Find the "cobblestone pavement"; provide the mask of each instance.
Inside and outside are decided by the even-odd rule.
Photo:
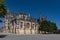
[[[13,34],[1,33],[0,34],[0,40],[60,40],[60,34],[33,34],[31,35],[32,34],[24,35],[26,34],[23,35]]]

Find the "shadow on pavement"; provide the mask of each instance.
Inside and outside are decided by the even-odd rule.
[[[7,36],[8,35],[0,35],[0,38],[3,38]]]

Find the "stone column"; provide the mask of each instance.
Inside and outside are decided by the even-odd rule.
[[[24,35],[26,33],[25,30],[25,24],[26,22],[24,20]]]
[[[36,21],[35,23],[35,35],[36,33]]]
[[[14,22],[13,33],[17,32],[16,31],[15,29],[16,25],[15,22]]]
[[[31,21],[30,32],[32,35],[32,23]]]
[[[7,34],[8,30],[8,20],[5,20],[5,24],[4,22],[5,27],[5,31]]]
[[[36,34],[38,34],[38,24],[36,22]]]
[[[24,22],[23,20],[22,27],[23,32],[24,30]],[[24,35],[24,32],[23,33]]]
[[[31,34],[31,22],[29,22],[29,28],[28,31],[29,29],[29,34]]]
[[[19,22],[19,35],[20,33],[20,20]]]

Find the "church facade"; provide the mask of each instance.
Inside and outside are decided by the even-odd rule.
[[[37,21],[37,19],[30,17],[31,16],[25,13],[14,13],[16,14],[12,13],[9,13],[5,15],[4,28],[4,32],[9,33],[22,34],[38,34],[38,29],[39,25]]]

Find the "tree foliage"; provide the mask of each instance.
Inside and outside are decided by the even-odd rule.
[[[56,32],[57,28],[56,23],[49,21],[45,20],[41,22],[40,23],[39,30],[40,30],[52,33]]]
[[[0,17],[4,17],[4,16],[6,13],[6,9],[5,5],[4,0],[0,0]]]

